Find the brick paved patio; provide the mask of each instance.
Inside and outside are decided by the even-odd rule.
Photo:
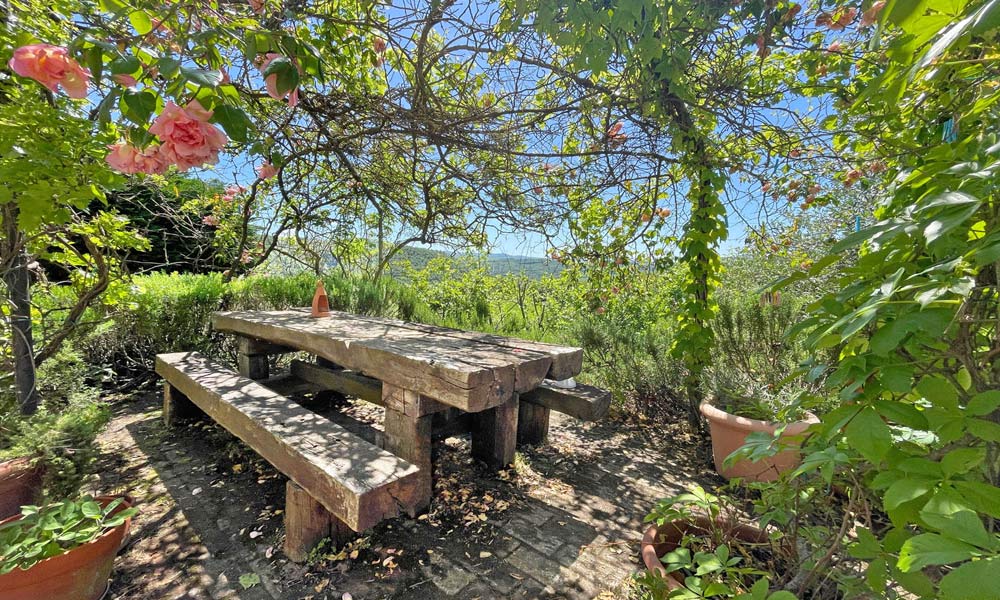
[[[397,519],[381,524],[341,556],[325,548],[307,565],[290,564],[280,553],[284,478],[226,432],[207,422],[170,430],[162,426],[157,394],[151,393],[121,405],[103,439],[102,474],[93,487],[100,491],[127,491],[138,499],[141,512],[126,550],[119,558],[109,599],[132,600],[155,598],[338,599],[349,593],[354,600],[382,598],[619,598],[627,595],[628,580],[638,567],[637,552],[643,517],[656,498],[675,493],[692,481],[715,482],[705,451],[676,428],[669,431],[612,421],[586,425],[564,417],[554,417],[549,446],[522,451],[513,469],[497,474],[471,462],[467,440],[451,438],[436,447],[435,499],[428,514],[416,519]],[[379,408],[353,404],[344,423],[371,437]]]

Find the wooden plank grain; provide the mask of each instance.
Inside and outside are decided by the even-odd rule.
[[[348,316],[313,319],[303,310],[220,312],[213,315],[213,329],[256,338],[310,352],[334,363],[404,388],[417,391],[447,404],[472,412],[499,405],[517,391],[531,389],[538,385],[549,370],[553,358],[543,353],[506,349],[470,340],[463,340]]]
[[[565,346],[480,332],[462,330],[439,326],[365,315],[355,315],[339,311],[332,311],[332,315],[342,318],[348,317],[396,327],[411,329],[431,334],[493,345],[509,350],[516,354],[520,352],[529,353],[542,353],[550,356],[552,360],[544,378],[556,380],[568,379],[581,373],[583,361],[583,348]],[[517,391],[525,391],[533,386]]]
[[[415,465],[371,444],[324,418],[292,402],[263,386],[192,352],[157,355],[155,371],[223,427],[244,441],[266,460],[308,492],[328,510],[357,532],[366,529],[383,519],[397,515],[400,510],[410,511],[418,503],[425,502],[424,483],[428,476]]]
[[[578,383],[575,388],[566,389],[543,385],[521,396],[521,400],[551,409],[577,418],[586,421],[596,421],[606,416],[610,407],[611,393],[605,390],[592,386]]]

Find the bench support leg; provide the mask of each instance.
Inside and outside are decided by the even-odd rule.
[[[176,425],[179,421],[198,418],[203,415],[202,411],[186,396],[174,387],[168,382],[164,382],[164,397],[162,414],[165,424],[169,427]]]
[[[286,498],[284,523],[286,533],[284,547],[285,554],[291,561],[301,563],[307,559],[311,550],[324,538],[330,538],[335,547],[340,547],[353,537],[353,533],[345,524],[332,514],[303,489],[291,480],[286,483]]]
[[[518,411],[517,434],[517,446],[544,444],[547,440],[549,426],[550,412],[549,408],[526,402],[520,402]]]
[[[519,399],[516,393],[505,403],[493,408],[474,414],[474,424],[472,434],[472,453],[475,458],[483,461],[492,469],[502,469],[513,462],[516,446],[518,425]]]
[[[403,507],[411,517],[429,507],[432,491],[431,460],[433,415],[412,416],[386,407],[384,422],[384,434],[382,438],[382,445],[385,450],[419,467],[424,476],[410,506]]]

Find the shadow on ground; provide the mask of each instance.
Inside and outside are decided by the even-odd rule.
[[[643,517],[658,497],[676,493],[694,481],[717,483],[703,448],[680,427],[668,429],[612,421],[588,425],[554,414],[548,445],[521,451],[514,468],[493,474],[470,459],[467,439],[453,438],[435,442],[434,499],[428,513],[416,519],[401,518],[384,522],[344,549],[321,548],[307,565],[290,564],[281,553],[284,478],[232,435],[210,422],[192,422],[168,430],[161,422],[159,393],[148,392],[118,406],[111,426],[102,436],[100,491],[128,492],[137,498],[140,511],[124,554],[118,559],[109,599],[122,600],[190,598],[207,599],[342,599],[346,591],[355,599],[512,598],[623,598],[630,576],[638,569],[637,552]],[[378,434],[381,408],[353,401],[341,412],[320,411],[372,442]]]

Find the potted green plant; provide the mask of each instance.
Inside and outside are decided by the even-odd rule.
[[[745,598],[749,600],[794,600],[795,596],[785,591],[769,592],[769,572],[761,567],[766,565],[773,569],[782,563],[785,549],[771,541],[771,537],[765,530],[723,514],[720,498],[695,485],[686,493],[660,500],[645,520],[652,525],[644,533],[641,548],[641,555],[647,571],[637,578],[637,583],[656,600],[664,598],[690,599],[703,598]]]
[[[72,360],[68,360],[71,366],[57,365],[39,370],[39,393],[45,398],[37,413],[29,416],[21,415],[16,404],[9,398],[0,396],[0,520],[18,514],[21,506],[42,502],[47,498],[71,498],[78,493],[80,483],[93,467],[97,452],[95,438],[109,420],[110,411],[99,399],[98,390],[84,383],[83,375],[74,369]]]
[[[801,411],[799,418],[782,418],[782,411],[767,412],[761,410],[752,403],[722,402],[717,397],[700,405],[700,412],[708,422],[715,467],[720,474],[728,479],[738,478],[745,481],[772,481],[800,465],[800,447],[808,430],[818,419],[811,413]],[[720,408],[715,404],[722,404],[726,409]]]
[[[701,405],[700,411],[708,423],[716,470],[725,477],[753,481],[771,481],[799,465],[799,447],[809,427],[817,421],[816,416],[802,408],[802,399],[809,397],[819,384],[795,375],[804,356],[784,335],[799,311],[793,302],[765,303],[749,297],[719,300],[720,310],[712,326],[719,350],[708,380],[708,400]]]
[[[106,591],[115,556],[120,548],[135,510],[127,499],[110,497],[84,498],[45,505],[23,507],[21,515],[9,518],[0,523],[0,547],[3,551],[0,561],[0,587],[4,600],[98,600]]]

